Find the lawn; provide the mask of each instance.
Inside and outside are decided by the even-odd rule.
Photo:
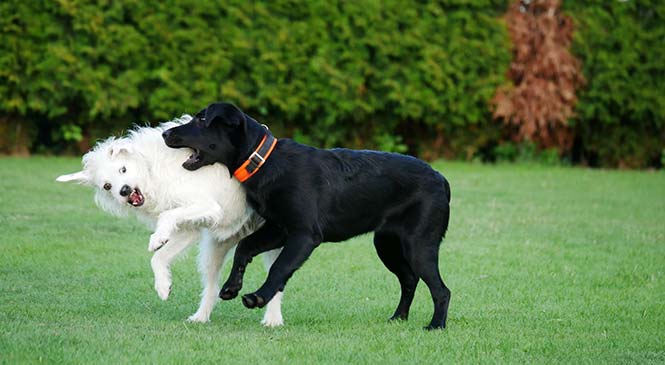
[[[96,208],[89,188],[53,182],[56,176],[79,169],[79,159],[41,158],[0,160],[0,363],[286,363],[396,363],[665,363],[665,172],[613,171],[509,165],[492,166],[445,162],[434,164],[450,181],[452,188],[452,214],[449,232],[440,249],[442,276],[453,292],[446,331],[422,331],[432,315],[432,305],[424,283],[420,283],[409,322],[387,323],[399,299],[398,280],[381,265],[368,234],[341,244],[323,244],[289,282],[283,306],[286,326],[268,330],[259,324],[263,311],[244,309],[239,299],[218,304],[209,324],[190,324],[184,320],[197,309],[200,288],[194,250],[173,265],[173,293],[167,302],[160,301],[154,291],[147,244],[150,232],[133,220],[110,217]],[[248,268],[243,292],[257,288],[265,276],[260,259]]]

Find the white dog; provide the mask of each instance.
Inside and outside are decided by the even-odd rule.
[[[191,116],[186,115],[171,122],[163,123],[158,128],[142,127],[130,131],[127,137],[111,138],[99,143],[89,152],[83,156],[83,171],[57,177],[58,182],[76,182],[95,187],[95,201],[100,208],[117,216],[122,216],[133,213],[155,231],[150,237],[148,249],[154,253],[151,263],[155,278],[155,289],[162,300],[167,300],[171,289],[171,275],[169,267],[172,260],[200,237],[199,269],[202,276],[203,290],[201,303],[196,313],[189,317],[190,322],[207,322],[218,298],[219,288],[219,274],[226,255],[241,239],[261,226],[264,221],[247,205],[245,193],[239,182],[232,178],[225,165],[216,164],[202,168],[195,172],[188,171],[180,165],[188,156],[187,149],[173,149],[166,146],[161,135],[164,130],[191,121]],[[268,303],[262,323],[267,327],[282,326],[281,301],[281,292]],[[264,254],[264,262],[268,270],[279,253],[279,249]]]

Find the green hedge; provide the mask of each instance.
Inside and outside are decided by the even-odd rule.
[[[564,7],[575,19],[578,27],[573,50],[583,63],[583,71],[588,83],[579,93],[580,98],[576,111],[578,116],[574,119],[579,139],[579,152],[584,160],[595,165],[637,167],[658,165],[665,151],[665,2],[658,0],[624,1],[588,1],[582,2],[570,0],[564,3]]]
[[[56,152],[87,148],[95,139],[125,129],[133,123],[157,122],[197,110],[213,100],[230,100],[267,123],[279,134],[320,146],[345,146],[407,151],[428,158],[442,156],[472,158],[479,156],[495,158],[497,144],[510,138],[500,122],[490,120],[489,103],[498,85],[505,84],[511,46],[501,17],[507,6],[506,0],[378,1],[274,1],[263,3],[240,1],[158,1],[154,0],[74,1],[36,1],[4,0],[0,6],[0,153],[13,143],[30,147],[32,152]],[[562,6],[575,20],[578,28],[573,51],[582,61],[587,84],[578,94],[580,98],[573,121],[578,139],[571,158],[594,165],[623,166],[659,165],[665,156],[665,75],[665,1],[579,1],[566,0]]]
[[[85,137],[125,128],[134,122],[157,121],[195,111],[215,100],[230,100],[283,133],[320,146],[344,145],[405,151],[407,143],[413,153],[425,152],[438,135],[467,135],[462,147],[484,143],[486,130],[499,130],[489,117],[488,101],[503,78],[510,58],[506,31],[498,18],[505,7],[505,1],[442,1],[424,4],[416,1],[274,1],[263,3],[240,1],[101,1],[38,1],[6,0],[0,4],[2,36],[0,54],[0,110],[7,120],[25,122],[39,127],[38,142],[50,150]],[[444,151],[441,143],[433,155]]]

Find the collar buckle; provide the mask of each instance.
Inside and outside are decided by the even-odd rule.
[[[254,171],[254,170],[258,168],[265,163],[265,159],[264,157],[260,155],[258,151],[254,151],[250,156],[248,160],[250,161],[249,166],[248,164],[247,169],[250,173]]]

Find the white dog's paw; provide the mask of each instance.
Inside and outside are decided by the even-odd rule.
[[[192,322],[201,323],[205,323],[209,322],[209,313],[205,313],[199,312],[197,311],[196,313],[188,317],[187,321]]]
[[[150,252],[154,252],[156,251],[166,244],[169,240],[169,235],[165,235],[159,232],[154,232],[150,237],[149,246],[148,248]]]
[[[161,279],[156,279],[155,282],[155,289],[157,292],[161,300],[166,301],[170,295],[172,283],[170,279],[168,278],[163,278]]]
[[[267,311],[264,316],[263,320],[260,323],[266,327],[272,328],[282,326],[284,323],[281,313],[278,311]]]

